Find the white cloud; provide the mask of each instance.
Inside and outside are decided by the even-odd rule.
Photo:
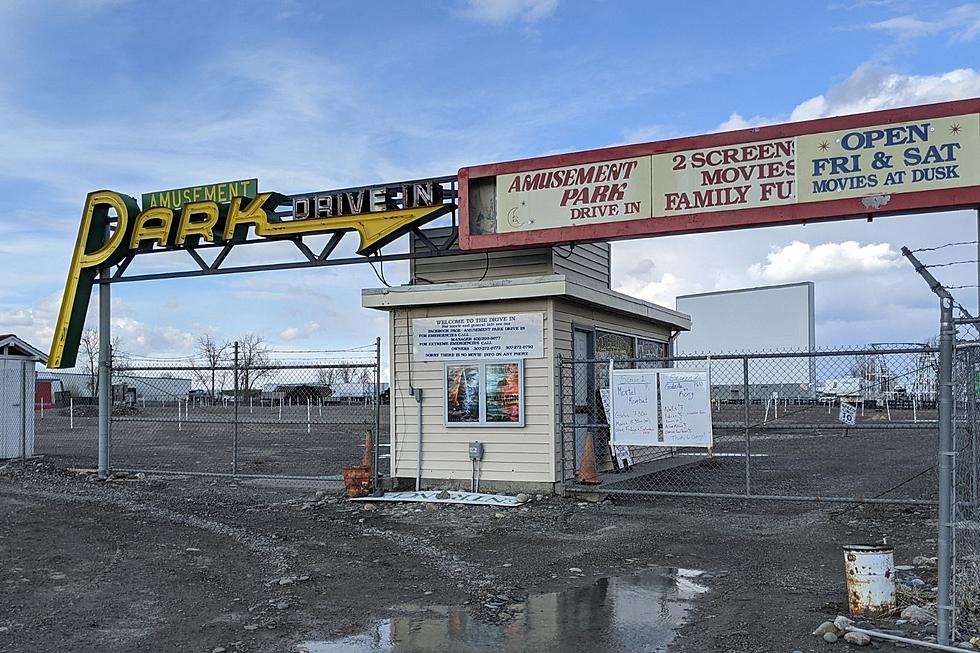
[[[616,290],[662,306],[673,307],[675,297],[680,294],[684,294],[687,290],[684,283],[672,273],[666,272],[658,278],[647,280],[640,276],[628,276],[617,284]]]
[[[284,341],[290,341],[309,338],[320,331],[320,324],[314,321],[311,321],[300,327],[291,326],[279,332],[280,339]]]
[[[757,263],[749,267],[749,276],[767,281],[781,282],[839,277],[855,274],[867,275],[888,270],[901,265],[901,259],[888,243],[881,243],[862,245],[855,241],[829,242],[814,246],[800,241],[794,241],[789,244],[771,251],[767,256],[767,264]]]
[[[902,39],[909,40],[947,33],[955,40],[962,41],[969,41],[975,39],[980,33],[980,4],[969,3],[958,6],[930,19],[922,19],[916,16],[906,14],[866,25],[866,29],[892,33]]]
[[[733,112],[728,119],[720,124],[717,131],[731,131],[752,128],[772,123],[772,119],[760,116],[756,116],[749,118],[745,118],[737,112]]]
[[[525,23],[533,23],[541,20],[553,14],[557,8],[560,0],[465,0],[461,13],[465,16],[475,21],[499,25],[519,20]]]
[[[743,117],[740,113],[734,112],[718,126],[717,131],[726,131],[744,129],[783,122],[792,122],[922,104],[934,103],[975,97],[980,95],[980,72],[971,68],[962,68],[935,75],[911,75],[900,73],[874,63],[867,62],[857,67],[847,79],[832,87],[825,93],[802,101],[791,111],[788,117],[784,115]]]
[[[932,103],[980,96],[980,72],[970,68],[957,69],[937,75],[908,75],[894,72],[872,63],[865,63],[860,66],[844,81],[830,89],[827,93],[802,102],[791,113],[790,120],[795,121],[878,110],[920,104]]]

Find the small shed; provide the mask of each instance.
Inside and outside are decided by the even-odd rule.
[[[13,334],[0,334],[0,459],[4,459],[34,455],[34,424],[35,368],[37,363],[47,364],[48,356]]]

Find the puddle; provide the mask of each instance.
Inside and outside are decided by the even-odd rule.
[[[533,596],[509,610],[515,616],[503,623],[485,623],[470,614],[466,606],[400,606],[394,610],[400,615],[373,623],[364,633],[336,640],[303,642],[297,649],[310,653],[355,653],[372,652],[415,653],[451,651],[455,653],[588,650],[598,653],[615,651],[652,652],[664,651],[675,636],[677,628],[684,624],[695,597],[708,589],[696,582],[700,572],[685,569],[653,568],[633,575],[598,579],[593,585]]]

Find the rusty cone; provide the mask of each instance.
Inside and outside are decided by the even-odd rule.
[[[371,430],[367,430],[366,435],[363,455],[362,457],[361,466],[366,467],[373,472],[374,460],[374,451],[373,434]]]
[[[588,432],[584,445],[576,481],[579,484],[599,485],[601,482],[598,475],[592,433]]]

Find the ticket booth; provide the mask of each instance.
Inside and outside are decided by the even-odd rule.
[[[411,285],[362,290],[362,306],[389,312],[391,400],[391,471],[398,487],[470,489],[477,475],[481,491],[552,492],[560,479],[560,400],[559,357],[569,359],[653,357],[667,355],[673,335],[690,327],[690,319],[683,314],[609,289],[609,244],[599,243],[568,249],[548,248],[421,259],[413,263]],[[573,391],[587,401],[601,380],[593,379],[576,383]],[[470,459],[470,444],[482,444],[482,460]]]

